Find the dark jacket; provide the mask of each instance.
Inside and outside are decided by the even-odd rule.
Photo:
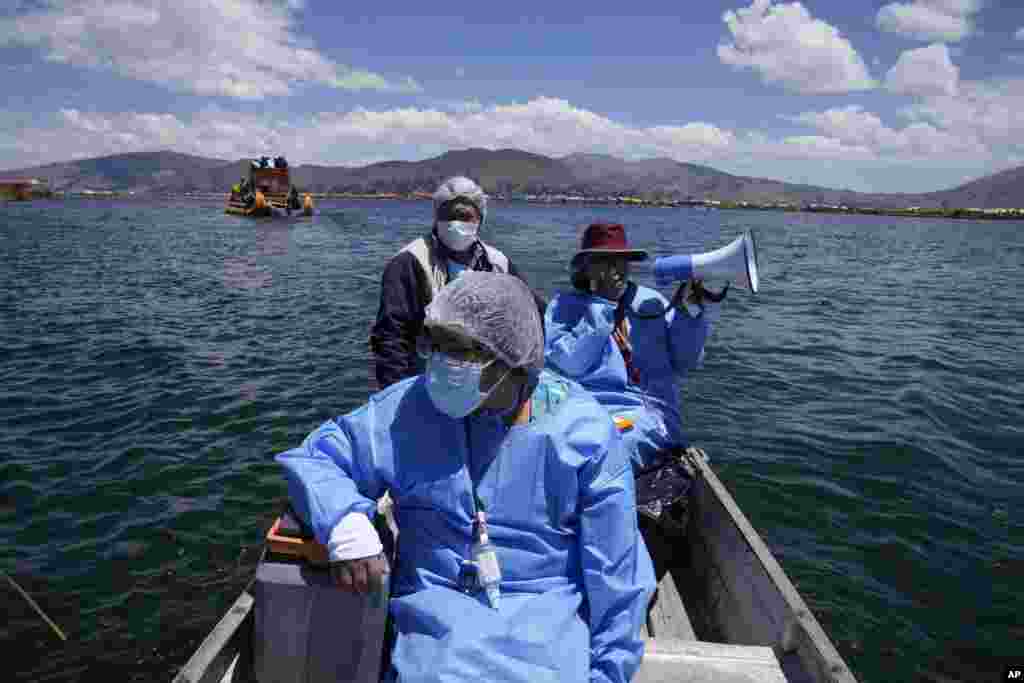
[[[371,332],[370,345],[375,361],[375,372],[379,390],[403,379],[423,373],[424,361],[416,354],[416,341],[422,331],[426,308],[432,299],[434,287],[428,274],[415,254],[408,250],[414,242],[393,257],[386,267],[382,276],[380,303],[376,319]],[[474,256],[467,269],[491,272],[497,270],[487,252],[478,242]],[[446,258],[449,252],[435,237],[431,245],[440,259]],[[534,292],[541,320],[543,321],[547,303],[538,293]],[[506,257],[508,273],[527,281]]]

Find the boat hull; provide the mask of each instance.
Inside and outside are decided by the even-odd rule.
[[[697,457],[691,460],[698,476],[690,494],[690,516],[685,543],[669,544],[646,535],[659,578],[659,587],[642,631],[645,641],[645,656],[634,683],[659,683],[671,681],[715,681],[719,683],[856,683],[856,679],[776,560],[705,459]],[[174,680],[178,683],[237,683],[252,681],[253,597],[244,591]]]
[[[776,559],[705,459],[693,458],[693,465],[699,474],[691,493],[685,560],[672,568],[672,573],[697,631],[704,639],[733,644],[771,647],[778,657],[788,682],[839,683],[856,683],[856,678]]]
[[[274,217],[274,210],[269,206],[262,209],[258,209],[254,207],[247,207],[243,205],[235,205],[229,204],[225,209],[225,214],[256,218],[267,217]]]
[[[225,214],[257,218],[280,217],[311,217],[314,211],[311,203],[301,208],[289,210],[286,201],[279,201],[271,198],[262,209],[246,205],[240,201],[231,199],[225,209]]]

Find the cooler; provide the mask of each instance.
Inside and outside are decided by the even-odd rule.
[[[267,536],[268,554],[258,567],[252,589],[254,600],[253,662],[255,678],[261,683],[379,683],[387,613],[387,602],[375,607],[371,597],[343,591],[331,584],[326,566],[326,549],[305,534],[293,516],[286,512],[273,526]]]

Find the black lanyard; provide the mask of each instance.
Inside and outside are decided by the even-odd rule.
[[[472,451],[469,420],[468,417],[463,419],[467,456],[465,464],[465,468],[471,489],[471,495],[473,507],[473,512],[474,528],[480,520],[481,513],[486,513],[486,507],[480,498],[477,490],[477,486],[473,479],[470,464],[470,460],[472,456]],[[494,459],[486,465],[481,474],[481,481],[482,481],[494,460],[498,458],[497,454]]]

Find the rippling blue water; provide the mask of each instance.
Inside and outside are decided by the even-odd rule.
[[[6,582],[0,583],[5,615],[0,637],[20,652],[4,664],[20,678],[36,680],[168,679],[246,583],[267,524],[286,492],[271,455],[297,443],[322,420],[360,404],[371,376],[367,336],[377,305],[379,271],[387,258],[424,229],[429,205],[413,203],[324,204],[312,221],[259,222],[223,215],[219,204],[67,202],[5,205],[0,221],[0,568],[17,579],[70,635],[62,645]],[[705,366],[685,387],[685,420],[692,439],[708,450],[717,469],[862,682],[988,680],[1004,657],[1023,655],[1024,521],[1020,512],[1024,498],[1024,361],[1020,350],[1024,307],[1024,222],[989,223],[727,211],[543,207],[496,204],[488,235],[547,295],[568,284],[566,268],[581,226],[594,219],[625,221],[631,241],[658,254],[703,251],[722,245],[747,227],[756,229],[764,286],[759,296],[733,290],[707,351]]]

